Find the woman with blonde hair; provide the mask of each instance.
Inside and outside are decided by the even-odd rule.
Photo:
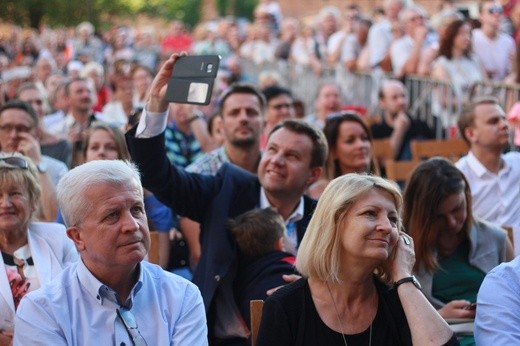
[[[19,303],[26,293],[37,289],[57,276],[64,268],[78,259],[78,254],[73,242],[67,237],[65,228],[61,224],[53,223],[35,222],[37,206],[39,205],[41,192],[39,183],[38,170],[30,158],[16,153],[0,153],[0,250],[1,254],[0,267],[0,345],[11,344],[13,333],[15,312]]]
[[[319,201],[299,248],[296,267],[304,278],[277,290],[265,303],[258,337],[256,345],[421,345],[458,344],[451,329],[424,297],[411,273],[414,262],[413,239],[401,231],[400,213],[402,206],[402,199],[399,188],[394,183],[376,176],[352,173],[335,178],[327,187]]]

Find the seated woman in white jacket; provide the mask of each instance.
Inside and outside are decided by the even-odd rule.
[[[0,249],[1,253],[0,264],[0,345],[11,343],[14,327],[14,317],[17,306],[26,293],[35,290],[55,277],[69,264],[78,259],[78,253],[72,241],[67,237],[65,228],[62,224],[52,223],[33,222],[38,207],[41,192],[38,177],[39,171],[29,158],[15,153],[0,153]]]

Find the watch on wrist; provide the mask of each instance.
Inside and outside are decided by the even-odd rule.
[[[422,287],[419,282],[413,274],[412,276],[406,277],[399,280],[395,282],[394,283],[393,287],[396,289],[397,289],[399,285],[410,282],[414,284],[420,291]]]
[[[47,166],[44,164],[40,162],[37,166],[36,166],[39,173],[43,173],[42,174],[47,172]]]

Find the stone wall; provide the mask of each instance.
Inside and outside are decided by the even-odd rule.
[[[328,5],[333,5],[341,9],[346,8],[349,4],[356,3],[361,7],[364,14],[370,15],[375,8],[382,6],[384,0],[352,0],[348,1],[342,0],[279,0],[280,5],[285,16],[293,16],[297,18],[303,18],[315,15],[319,10],[321,8]],[[428,13],[432,14],[438,11],[440,5],[443,0],[415,0],[414,3],[423,7]],[[455,0],[455,3],[461,5],[474,5],[478,1],[464,0]]]

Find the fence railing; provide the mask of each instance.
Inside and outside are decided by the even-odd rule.
[[[422,76],[409,75],[404,79],[409,98],[409,108],[412,115],[427,122],[436,132],[437,138],[452,138],[456,136],[456,121],[466,103],[479,96],[490,95],[496,97],[506,112],[511,108],[514,103],[520,101],[520,84],[510,84],[482,81],[475,83],[463,94],[458,94],[451,83]],[[273,63],[257,65],[250,61],[243,59],[242,64],[243,71],[256,83],[261,72],[268,70],[277,72],[285,82],[286,86],[292,91],[295,97],[303,103],[306,113],[312,113],[317,90],[320,83],[334,81],[339,85],[342,93],[342,102],[347,105],[359,106],[367,110],[367,114],[372,115],[377,113],[378,107],[378,91],[382,82],[393,77],[392,75],[376,72],[351,72],[340,66],[333,68],[324,68],[318,76],[312,69],[282,61]]]

